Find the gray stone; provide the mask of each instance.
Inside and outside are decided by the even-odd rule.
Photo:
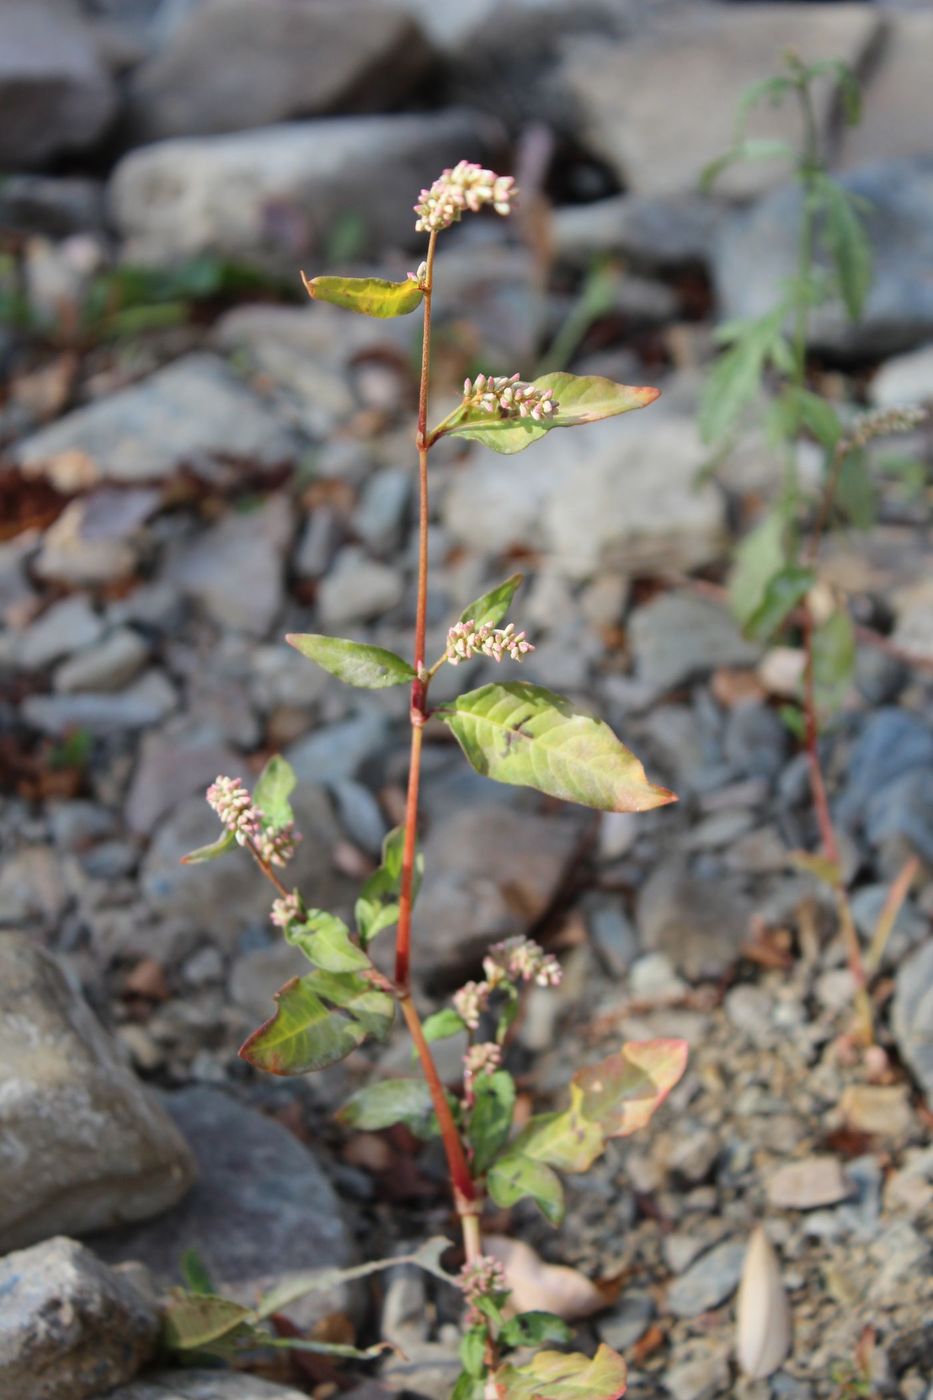
[[[838,816],[844,825],[851,826],[863,817],[865,808],[872,796],[896,778],[920,768],[933,767],[933,729],[918,715],[902,708],[886,707],[869,716],[849,756],[846,781],[837,803]]]
[[[428,64],[431,54],[419,30],[400,7],[371,0],[343,0],[339,8],[281,0],[265,0],[259,9],[251,0],[210,0],[191,9],[164,47],[134,72],[130,92],[131,117],[137,134],[144,140],[245,130],[299,116],[338,111],[384,111],[397,106]]]
[[[907,954],[929,936],[929,920],[910,900],[905,900],[898,911],[883,951],[880,967],[889,970],[899,965]],[[862,886],[850,897],[850,907],[857,929],[867,944],[872,938],[889,895],[889,885],[880,883]]]
[[[508,471],[503,471],[501,456],[483,448],[476,451],[454,480],[444,505],[444,524],[454,540],[486,554],[502,554],[515,545],[549,552],[555,572],[583,580],[606,568],[625,574],[677,571],[707,563],[719,556],[724,538],[723,501],[711,485],[697,488],[695,477],[706,455],[692,423],[652,407],[623,419],[590,426],[584,436],[555,431],[535,445],[534,452],[511,457]],[[483,519],[483,532],[476,532],[476,519]]]
[[[837,1204],[854,1193],[838,1158],[820,1155],[786,1163],[771,1175],[767,1183],[768,1203],[780,1209],[804,1210]]]
[[[92,27],[84,22],[76,8],[45,0],[6,0],[0,11],[0,103],[4,116],[0,140],[0,168],[33,168],[59,155],[89,147],[102,135],[116,109],[115,87],[99,56]]]
[[[198,1087],[165,1096],[165,1103],[178,1129],[190,1143],[198,1164],[199,1181],[183,1202],[154,1222],[96,1238],[94,1247],[110,1262],[140,1259],[163,1287],[180,1282],[179,1264],[185,1250],[196,1249],[222,1294],[252,1304],[258,1293],[295,1272],[348,1266],[353,1262],[351,1236],[332,1185],[310,1150],[282,1125],[241,1104],[221,1090]],[[308,1327],[328,1312],[348,1310],[352,1294],[345,1284],[309,1295],[288,1312]]]
[[[674,688],[697,675],[707,674],[719,666],[753,665],[759,654],[758,649],[743,638],[735,620],[727,610],[716,603],[695,593],[671,591],[636,609],[629,620],[630,642],[638,679],[656,693]]]
[[[254,704],[264,714],[282,706],[297,709],[313,709],[331,684],[328,674],[287,644],[250,648],[249,659],[251,673],[250,692]]]
[[[341,824],[348,837],[365,851],[374,856],[379,856],[387,827],[381,808],[370,790],[361,784],[349,779],[342,779],[330,785]]]
[[[321,620],[327,630],[382,616],[400,601],[404,592],[404,580],[399,570],[371,559],[357,546],[345,546],[338,554],[331,570],[322,581],[316,598]]]
[[[161,502],[161,490],[145,487],[123,489],[104,486],[71,502],[43,535],[42,546],[33,568],[41,579],[77,585],[94,585],[123,579],[135,572],[142,552],[143,526]]]
[[[406,518],[412,483],[411,471],[390,468],[379,471],[368,481],[353,518],[353,526],[356,533],[377,555],[395,549],[400,542]]]
[[[91,460],[99,477],[118,482],[162,481],[184,464],[207,471],[217,459],[245,459],[252,466],[275,466],[294,457],[294,440],[267,406],[217,357],[201,352],[186,355],[139,383],[77,409],[21,442],[14,451],[15,461],[34,469],[51,468],[63,454],[81,454]]]
[[[702,1342],[694,1342],[688,1346],[675,1352],[664,1374],[664,1386],[667,1393],[675,1400],[714,1400],[714,1397],[728,1395],[730,1387],[729,1352],[724,1347]]]
[[[23,633],[17,646],[16,661],[22,669],[32,671],[41,670],[63,656],[69,656],[97,642],[104,631],[103,622],[84,595],[75,594],[54,604]]]
[[[87,1248],[71,1239],[57,1237],[0,1259],[0,1296],[4,1301],[0,1319],[0,1395],[32,1400],[89,1400],[132,1378],[155,1354],[160,1327],[156,1309],[122,1276],[99,1261]]]
[[[928,56],[933,49],[933,15],[920,9],[912,12],[901,12],[890,6],[885,13],[885,33],[878,62],[873,65],[864,88],[861,119],[854,127],[846,129],[842,137],[840,164],[852,168],[875,161],[888,161],[930,154],[930,132],[933,128],[933,91],[929,82]]]
[[[414,914],[414,937],[424,951],[419,970],[429,985],[445,984],[477,962],[490,942],[525,931],[545,913],[570,869],[582,837],[582,816],[569,808],[547,816],[529,802],[492,799],[451,812],[431,825],[425,844],[425,879]]]
[[[217,860],[194,866],[181,866],[181,856],[218,838],[219,823],[203,798],[192,798],[179,805],[159,825],[144,862],[141,875],[142,892],[150,910],[161,919],[179,921],[192,932],[212,936],[221,947],[229,949],[241,935],[266,927],[273,892],[245,853],[236,850]],[[324,791],[303,779],[292,799],[297,826],[304,836],[286,874],[288,882],[311,893],[319,907],[331,909],[349,902],[350,884],[334,872],[329,855],[340,834]]]
[[[104,223],[103,187],[98,181],[79,177],[58,177],[29,174],[11,174],[6,177],[0,190],[0,223],[4,228],[27,234],[40,234],[59,239],[93,230],[102,231]]]
[[[933,579],[927,577],[910,586],[896,591],[893,598],[897,619],[892,641],[905,652],[922,663],[933,661]]]
[[[146,734],[143,740],[125,804],[125,816],[130,830],[137,834],[150,834],[163,817],[182,801],[200,789],[205,789],[219,775],[236,776],[240,760],[208,730],[186,724],[182,727]]]
[[[726,879],[706,880],[691,875],[678,857],[671,857],[657,866],[639,892],[636,921],[642,945],[646,950],[666,952],[675,968],[691,979],[718,978],[734,964],[746,935],[750,909],[746,898],[737,884]]]
[[[53,676],[54,688],[61,693],[119,690],[137,674],[148,656],[149,647],[137,631],[121,628],[112,632],[99,643],[83,650],[60,665]]]
[[[300,950],[280,939],[264,947],[255,949],[236,959],[230,975],[229,992],[232,1002],[239,1008],[257,1025],[267,1019],[274,1011],[274,995],[290,980],[309,971],[307,959]]]
[[[292,526],[290,505],[284,494],[270,497],[260,508],[243,513],[233,511],[205,532],[190,541],[169,565],[165,576],[190,596],[195,598],[218,625],[261,638],[269,631],[283,603],[285,565]]]
[[[294,554],[293,563],[296,574],[301,578],[318,578],[326,573],[339,546],[341,535],[341,527],[334,511],[325,506],[319,506],[311,512],[306,521]]]
[[[175,707],[177,697],[173,688],[163,672],[151,669],[131,685],[117,693],[82,693],[73,695],[31,696],[23,703],[22,714],[27,724],[40,731],[52,735],[62,735],[73,729],[86,730],[91,736],[105,736],[114,731],[127,731],[148,727],[164,719]]]
[[[933,942],[928,942],[913,953],[901,966],[897,975],[892,1018],[899,1053],[912,1071],[928,1100],[933,1104]]]
[[[626,1289],[620,1302],[606,1315],[600,1319],[598,1326],[601,1340],[615,1350],[623,1352],[633,1346],[648,1328],[656,1314],[656,1307],[650,1293],[637,1289]]]
[[[134,1079],[80,995],[73,991],[56,962],[24,935],[5,933],[0,936],[0,1061],[4,1066],[0,1113],[0,1251],[17,1248],[61,1231],[83,1233],[154,1215],[176,1203],[191,1185],[194,1167],[185,1144],[156,1100]]]
[[[933,398],[933,344],[927,344],[909,353],[888,359],[880,368],[871,381],[869,388],[870,401],[879,408],[891,408],[927,402]]]
[[[460,1359],[454,1346],[445,1346],[436,1342],[427,1342],[407,1350],[405,1355],[391,1358],[382,1369],[381,1378],[393,1393],[423,1400],[449,1400],[461,1368]]]
[[[668,1287],[667,1302],[668,1308],[677,1317],[685,1318],[694,1317],[725,1302],[737,1288],[741,1275],[746,1247],[742,1241],[727,1240],[704,1253],[678,1278]]]
[[[912,348],[933,336],[933,290],[925,273],[933,256],[933,155],[922,159],[867,166],[844,176],[845,189],[864,202],[863,218],[872,247],[873,277],[865,307],[857,323],[851,322],[838,300],[812,310],[810,336],[813,345],[843,353],[869,353],[876,356]],[[723,225],[716,247],[714,274],[721,315],[726,319],[756,317],[775,307],[786,279],[792,275],[800,216],[798,188],[786,185],[758,203],[746,214],[736,214]]]
[[[14,854],[4,858],[0,866],[0,924],[31,924],[46,928],[54,927],[64,910],[69,896],[60,861],[50,847],[38,844],[23,846]]]
[[[639,947],[637,934],[618,896],[595,892],[585,901],[584,909],[588,930],[598,956],[606,971],[612,977],[621,979],[638,955]]]
[[[365,710],[345,721],[319,729],[290,746],[285,755],[292,766],[300,783],[309,782],[330,783],[356,777],[365,762],[379,752],[385,746],[388,729],[385,714],[375,710]]]
[[[637,265],[654,269],[710,262],[716,230],[723,216],[721,207],[715,200],[692,194],[666,199],[627,194],[555,210],[552,224],[555,253],[563,262],[588,267],[595,256],[607,253],[621,254]]]
[[[784,764],[789,744],[787,728],[772,708],[755,702],[747,702],[733,707],[727,717],[723,741],[724,755],[736,777],[758,777],[770,780],[776,779]]]
[[[704,167],[733,145],[736,107],[748,86],[771,73],[789,41],[788,14],[783,4],[675,6],[659,19],[643,23],[625,44],[609,44],[593,37],[572,45],[559,76],[577,104],[580,126],[578,135],[585,147],[607,162],[627,189],[641,195],[668,195],[696,191]],[[793,49],[805,63],[838,58],[857,70],[880,32],[880,19],[860,4],[811,5],[794,12]],[[778,110],[763,102],[750,119],[749,135],[788,140],[796,149],[798,134],[797,112],[789,101]],[[726,172],[719,187],[730,194],[748,195],[768,188],[785,173],[781,162],[758,162]],[[830,129],[833,112],[833,84],[826,80],[818,85],[815,102],[818,130],[824,139]],[[684,121],[684,113],[704,113],[701,121]]]
[[[464,111],[450,110],[442,113],[378,117],[351,117],[282,124],[232,135],[174,139],[139,148],[123,158],[113,174],[109,192],[114,220],[125,240],[127,257],[159,264],[209,251],[215,255],[294,265],[300,257],[319,251],[337,225],[352,217],[360,220],[361,253],[382,252],[387,245],[419,246],[410,207],[419,190],[460,158],[482,159],[496,133],[484,120]]]
[[[896,851],[902,837],[911,850],[928,862],[933,862],[933,764],[925,768],[902,774],[887,783],[869,799],[864,815],[865,833],[870,844],[878,849],[893,841]]]
[[[151,1374],[113,1392],[107,1400],[306,1400],[305,1393],[247,1374],[211,1369],[207,1370],[175,1370]]]

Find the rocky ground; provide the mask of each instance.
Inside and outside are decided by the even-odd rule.
[[[738,632],[721,594],[732,542],[776,489],[778,464],[754,431],[712,475],[694,425],[716,318],[761,310],[793,254],[794,205],[771,165],[714,200],[695,194],[698,171],[729,142],[735,98],[793,43],[809,58],[840,56],[867,76],[864,124],[843,134],[828,100],[818,114],[837,166],[869,200],[877,276],[862,324],[817,321],[811,385],[852,408],[933,399],[933,120],[926,60],[933,18],[922,6],[662,6],[604,3],[493,6],[347,0],[299,22],[290,4],[10,1],[0,13],[0,105],[18,115],[0,133],[3,264],[5,394],[0,402],[0,845],[0,1297],[0,1400],[296,1400],[299,1395],[448,1397],[456,1369],[457,1296],[408,1269],[308,1300],[295,1321],[335,1340],[388,1338],[405,1354],[368,1372],[313,1361],[235,1372],[157,1372],[155,1292],[178,1281],[181,1255],[194,1248],[227,1291],[247,1300],[281,1273],[407,1251],[432,1232],[453,1235],[440,1156],[401,1133],[347,1134],[332,1114],[359,1083],[410,1065],[402,1038],[312,1080],[258,1080],[235,1053],[302,962],[269,925],[267,893],[244,860],[182,869],[178,856],[216,834],[202,791],[218,772],[251,775],[278,749],[299,773],[297,885],[343,915],[402,807],[407,754],[406,697],[345,690],[283,644],[286,631],[328,631],[407,651],[414,604],[412,437],[417,324],[369,321],[296,299],[297,266],[403,274],[421,258],[409,208],[421,185],[461,156],[516,170],[526,195],[520,219],[457,228],[437,260],[436,416],[466,372],[568,366],[664,390],[651,409],[509,458],[446,442],[433,454],[430,625],[437,646],[467,600],[519,568],[528,576],[514,615],[537,646],[522,674],[578,697],[609,720],[681,802],[648,816],[596,816],[481,782],[440,732],[426,744],[424,888],[416,915],[416,975],[425,1010],[468,975],[492,938],[531,932],[562,959],[562,988],[529,1001],[514,1062],[527,1100],[556,1101],[573,1068],[629,1038],[682,1034],[692,1047],[689,1072],[651,1126],[572,1183],[567,1226],[555,1233],[524,1207],[490,1225],[601,1282],[600,1310],[578,1324],[581,1348],[604,1339],[629,1357],[632,1396],[686,1400],[930,1397],[933,1039],[933,617],[926,496],[888,478],[873,528],[828,543],[823,566],[861,624],[857,682],[823,746],[856,921],[865,941],[906,858],[921,862],[875,985],[880,1053],[866,1058],[847,1041],[852,988],[827,891],[789,856],[817,845],[804,757],[777,712],[798,673],[792,651],[752,647]],[[794,1320],[791,1353],[769,1380],[741,1378],[734,1359],[734,1297],[751,1228],[765,1224]],[[609,298],[589,311],[585,289],[600,258],[616,267]],[[933,460],[930,428],[897,443],[902,459]],[[490,677],[477,661],[449,675],[462,687]],[[461,1048],[438,1047],[453,1077]],[[24,80],[26,50],[46,65]]]

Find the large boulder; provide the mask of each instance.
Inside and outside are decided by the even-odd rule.
[[[159,1332],[157,1309],[117,1272],[101,1262],[92,1252],[70,1238],[58,1237],[0,1258],[0,1396],[15,1400],[90,1400],[133,1378],[155,1354]]]
[[[352,225],[362,252],[384,252],[387,244],[420,247],[424,239],[415,233],[412,206],[421,188],[459,159],[484,159],[495,136],[496,126],[468,111],[451,110],[423,115],[347,117],[281,124],[235,134],[167,140],[133,151],[118,164],[108,187],[112,212],[130,258],[156,264],[204,253],[250,260],[290,272],[304,256],[320,256],[334,230]]]
[[[413,19],[387,0],[342,0],[338,6],[310,0],[207,0],[189,11],[164,48],[136,70],[131,83],[130,104],[134,133],[147,140],[238,131],[317,113],[378,111],[393,107],[422,75],[430,61],[430,50]]]
[[[0,1097],[0,1252],[21,1247],[57,1233],[80,1234],[146,1218],[174,1205],[191,1186],[195,1168],[186,1144],[157,1100],[134,1077],[78,992],[74,990],[53,957],[21,933],[0,932],[0,1063],[4,1067]]]
[[[88,147],[100,137],[117,107],[114,85],[98,54],[92,29],[65,0],[4,0],[0,12],[0,169],[34,167],[59,155]]]

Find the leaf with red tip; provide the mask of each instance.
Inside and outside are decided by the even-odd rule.
[[[392,318],[409,314],[418,308],[423,298],[423,291],[417,282],[410,279],[398,282],[374,278],[358,278],[331,276],[320,276],[309,280],[302,271],[302,280],[306,290],[312,299],[331,303],[361,314],[380,319]]]

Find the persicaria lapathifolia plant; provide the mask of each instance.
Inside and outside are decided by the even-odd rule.
[[[511,179],[462,161],[420,194],[416,228],[429,236],[425,261],[404,282],[319,276],[304,282],[311,297],[379,318],[424,310],[417,438],[419,487],[419,559],[412,663],[383,648],[321,635],[291,635],[288,641],[308,658],[351,686],[373,689],[405,684],[410,688],[411,747],[405,822],[385,840],[381,866],[365,881],[355,906],[355,929],[289,886],[279,873],[297,841],[288,799],[296,779],[283,759],[271,758],[251,795],[236,778],[217,778],[207,797],[225,827],[217,843],[187,858],[200,861],[242,846],[277,890],[271,920],[307,957],[312,970],[280,989],[274,1015],[248,1038],[240,1053],[250,1064],[277,1075],[297,1075],[329,1066],[369,1039],[386,1040],[398,1009],[414,1042],[423,1078],[381,1081],[356,1092],[339,1114],[345,1123],[373,1131],[401,1121],[422,1136],[441,1135],[466,1261],[457,1281],[467,1304],[462,1374],[454,1392],[456,1400],[586,1397],[613,1400],[625,1390],[625,1363],[605,1345],[594,1358],[545,1350],[523,1367],[508,1363],[512,1350],[568,1337],[562,1321],[545,1314],[508,1315],[506,1278],[481,1245],[481,1212],[486,1195],[502,1208],[531,1197],[552,1224],[561,1221],[565,1204],[559,1172],[585,1172],[612,1138],[625,1136],[645,1124],[684,1071],[687,1047],[679,1039],[625,1044],[607,1059],[572,1075],[566,1109],[533,1117],[513,1134],[515,1084],[504,1063],[508,1034],[528,985],[553,986],[560,980],[560,963],[527,938],[511,938],[492,947],[483,962],[483,980],[467,982],[448,1007],[422,1022],[411,995],[412,911],[422,874],[417,831],[423,733],[430,719],[448,725],[473,768],[491,778],[606,811],[647,811],[675,800],[672,793],[647,781],[642,765],[605,724],[542,686],[507,679],[483,685],[431,709],[430,684],[440,668],[479,655],[504,664],[521,661],[532,645],[506,618],[522,576],[515,575],[465,608],[449,628],[445,649],[430,663],[426,655],[429,453],[442,436],[466,437],[507,455],[523,450],[553,429],[575,427],[649,405],[658,391],[556,372],[527,383],[517,375],[467,379],[459,405],[439,425],[429,427],[431,308],[437,240],[462,214],[487,207],[508,216],[516,193]],[[433,1040],[466,1033],[461,1091],[455,1096],[441,1082],[430,1047]],[[371,961],[370,946],[378,934],[395,927],[394,976],[388,979]]]

